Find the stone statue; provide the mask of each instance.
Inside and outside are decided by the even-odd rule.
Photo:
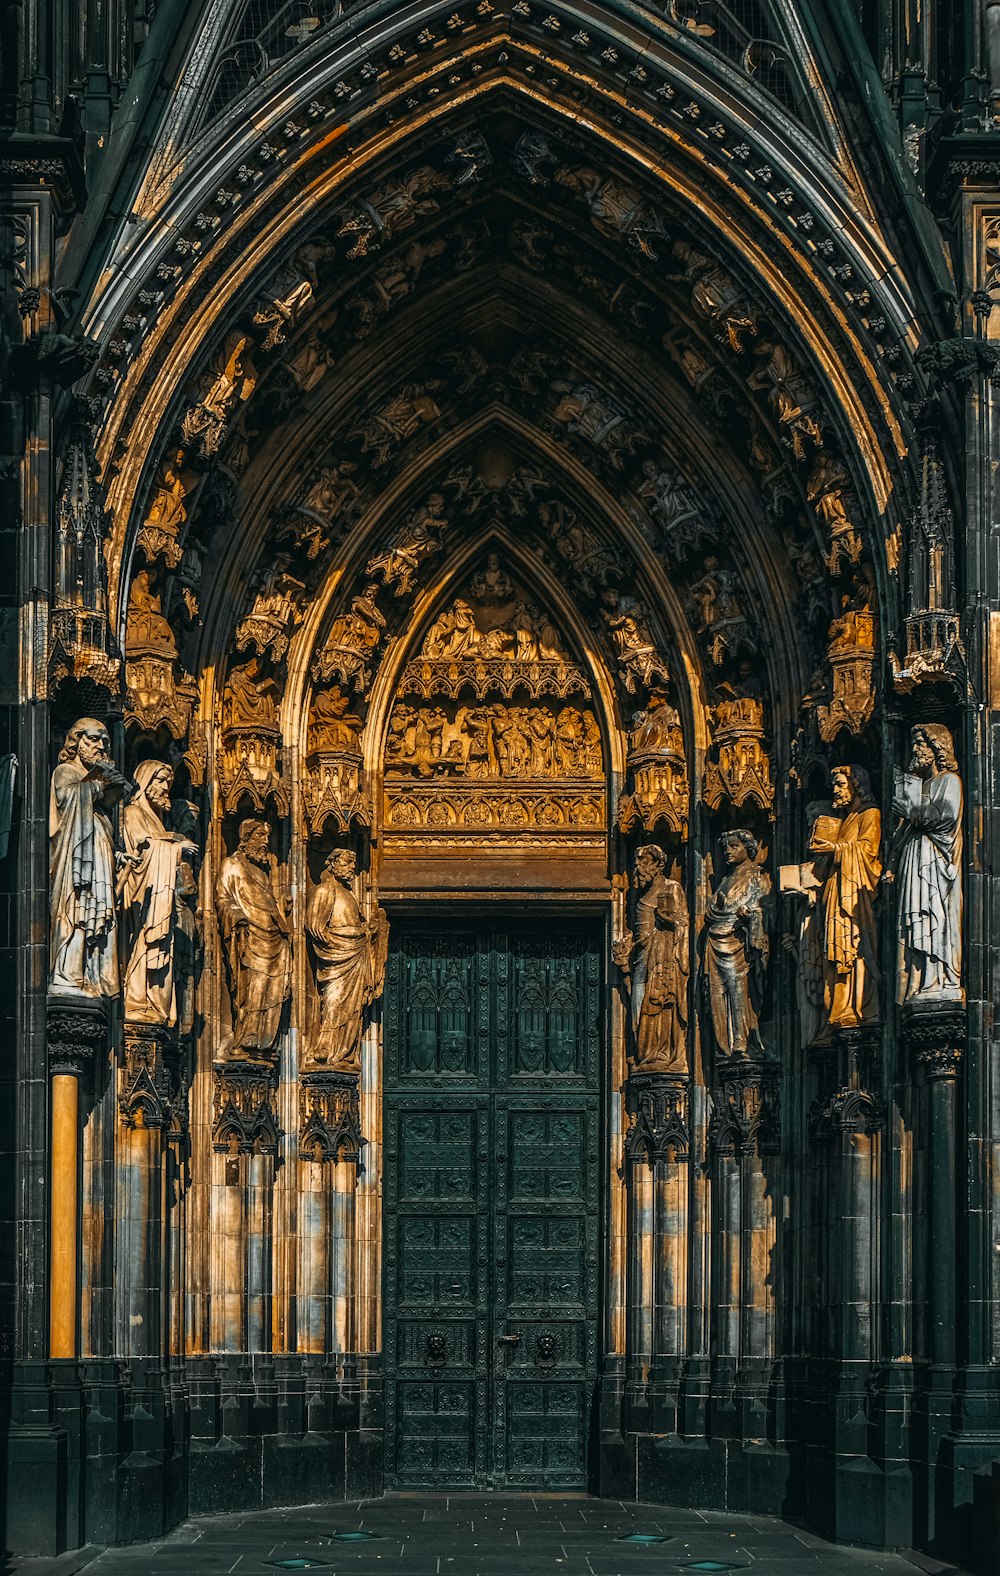
[[[898,996],[899,1002],[960,1002],[965,999],[961,984],[962,948],[962,847],[963,790],[950,731],[940,724],[923,724],[912,729],[909,772],[897,775],[892,806],[901,819],[896,839],[899,943]]]
[[[878,937],[873,905],[880,876],[881,813],[874,802],[867,771],[852,765],[832,768],[832,803],[839,816],[819,816],[814,824],[809,851],[824,856],[827,868],[821,901],[822,906],[825,1007],[831,1027],[854,1027],[876,1023],[880,1016],[878,949]]]
[[[190,901],[197,891],[192,864],[198,853],[198,846],[166,824],[171,814],[172,767],[160,760],[141,761],[135,772],[136,793],[123,810],[122,823],[125,860],[120,882],[123,917],[131,945],[124,980],[125,1015],[128,1020],[177,1027],[180,1020],[179,1000],[185,994],[187,965],[194,945],[194,917]],[[177,968],[178,953],[184,962]]]
[[[107,813],[121,798],[127,784],[110,759],[110,735],[98,719],[83,717],[70,728],[52,776],[49,819],[50,847],[50,948],[49,993],[55,995],[117,996],[119,989],[115,893],[116,863],[112,830]]]
[[[255,1061],[272,1054],[285,1001],[290,997],[292,953],[284,901],[280,888],[276,859],[268,851],[269,829],[265,821],[247,818],[240,823],[238,850],[222,862],[216,888],[218,917],[226,954],[233,1019],[233,1053]]]
[[[688,1066],[687,1043],[689,956],[689,916],[682,886],[665,875],[665,854],[659,846],[650,843],[637,849],[634,865],[635,885],[640,894],[636,903],[634,936],[627,935],[615,954],[629,981],[632,1026],[635,1036],[635,1070],[646,1073],[686,1073]]]
[[[782,945],[796,957],[796,997],[799,1019],[799,1043],[803,1049],[817,1042],[829,1025],[825,996],[825,968],[821,904],[819,900],[823,885],[814,861],[780,868],[780,888],[783,893],[799,898],[797,934],[785,934]],[[821,817],[828,816],[829,804],[823,801],[812,801],[806,805],[806,823],[810,845],[816,824]]]
[[[722,848],[729,868],[713,894],[706,911],[703,969],[709,1000],[712,1026],[718,1051],[723,1056],[745,1057],[766,1054],[760,1035],[758,1016],[769,955],[769,943],[765,909],[771,890],[770,877],[759,867],[760,851],[756,837],[747,829],[736,829],[722,834]]]
[[[315,975],[320,999],[320,1027],[310,1055],[312,1064],[343,1072],[360,1073],[360,1044],[364,1009],[381,993],[388,925],[382,909],[374,921],[366,921],[350,887],[356,872],[355,855],[349,850],[334,850],[326,860],[323,875],[310,897],[305,924],[316,959]]]

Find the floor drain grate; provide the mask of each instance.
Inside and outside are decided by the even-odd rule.
[[[661,1544],[672,1540],[672,1536],[649,1532],[633,1532],[616,1537],[616,1541],[640,1545],[649,1544]]]
[[[299,1556],[273,1561],[265,1562],[269,1567],[287,1571],[296,1571],[323,1568],[330,1568],[328,1562],[311,1557]]]
[[[692,1571],[709,1572],[721,1572],[744,1569],[748,1567],[739,1563],[707,1559],[698,1561],[685,1563],[680,1569]]]

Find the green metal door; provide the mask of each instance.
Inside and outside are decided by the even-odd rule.
[[[387,1487],[584,1488],[587,1482],[587,1444],[596,1369],[598,1291],[600,947],[593,929],[559,919],[540,926],[521,922],[507,930],[395,923],[385,994],[384,1347],[386,1366]]]

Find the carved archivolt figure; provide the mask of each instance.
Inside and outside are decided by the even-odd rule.
[[[351,888],[356,869],[355,855],[349,850],[334,850],[327,859],[321,879],[311,894],[305,923],[316,959],[316,981],[320,999],[320,1029],[311,1051],[311,1063],[338,1071],[360,1073],[360,1044],[364,1009],[381,993],[388,925],[382,909],[371,923],[365,920]]]
[[[350,697],[342,692],[338,685],[328,690],[319,690],[314,697],[311,712],[309,734],[309,746],[311,750],[320,751],[357,753],[360,748],[360,731],[363,725],[361,717],[349,711]]]
[[[194,944],[194,919],[190,901],[196,890],[192,865],[198,853],[197,846],[165,824],[171,809],[172,768],[162,761],[146,760],[135,769],[136,793],[123,810],[122,825],[126,860],[120,882],[125,924],[131,942],[124,983],[125,1013],[129,1020],[173,1026],[179,1023],[179,1000],[187,983],[183,975]],[[180,971],[177,967],[178,953],[183,961]]]
[[[233,1054],[255,1059],[272,1054],[284,1004],[291,994],[292,955],[284,900],[280,890],[277,863],[268,850],[269,828],[265,822],[248,818],[240,823],[238,849],[221,864],[216,889],[218,917],[226,954],[233,1023]]]
[[[824,1004],[832,1027],[854,1027],[877,1022],[880,1014],[878,952],[878,937],[873,905],[880,876],[881,815],[874,802],[867,772],[852,764],[832,770],[832,804],[841,816],[820,816],[815,823],[810,844],[811,852],[826,856],[828,872],[822,894],[825,987]]]
[[[897,776],[892,807],[902,819],[897,838],[899,930],[898,1000],[902,1003],[917,1001],[962,1001],[962,846],[963,790],[950,731],[940,724],[925,724],[912,729],[909,773]]]
[[[84,717],[71,726],[52,777],[50,803],[50,993],[114,998],[119,990],[115,896],[116,866],[111,825],[106,813],[121,799],[126,783],[110,759],[110,737],[100,720]]]
[[[634,936],[626,936],[616,952],[630,983],[631,1019],[636,1042],[635,1069],[642,1072],[685,1073],[688,1067],[687,1046],[689,957],[689,917],[682,885],[665,875],[665,854],[661,848],[650,843],[637,849],[634,866],[635,885],[640,894],[636,903]]]
[[[126,626],[126,648],[129,655],[147,651],[165,655],[173,659],[177,654],[176,638],[168,621],[161,611],[161,599],[151,588],[149,571],[141,570],[136,575],[130,587]]]
[[[764,1055],[758,1018],[769,951],[765,907],[771,892],[771,880],[758,863],[760,851],[757,839],[745,828],[724,833],[721,842],[729,870],[714,892],[706,912],[704,970],[715,1040],[721,1056]]]

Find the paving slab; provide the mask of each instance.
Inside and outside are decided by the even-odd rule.
[[[259,1576],[282,1568],[279,1562],[302,1559],[321,1576],[365,1576],[391,1571],[394,1576],[644,1576],[682,1576],[706,1560],[765,1576],[915,1576],[916,1566],[901,1555],[839,1547],[780,1520],[596,1499],[583,1495],[399,1494],[376,1500],[192,1519],[155,1544],[86,1552],[86,1576]],[[72,1567],[64,1560],[22,1560],[8,1567],[17,1576],[64,1576]],[[622,1541],[632,1531],[662,1534],[668,1541],[644,1545]],[[379,1535],[373,1540],[341,1542],[335,1532],[370,1531]]]

